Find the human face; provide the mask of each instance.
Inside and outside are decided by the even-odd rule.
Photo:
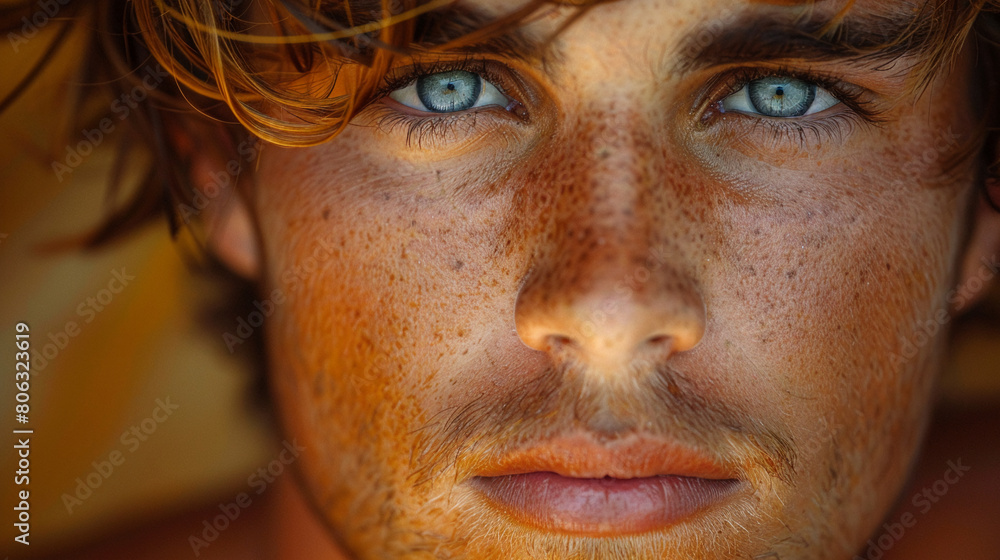
[[[964,250],[977,160],[967,154],[978,118],[969,64],[939,75],[922,96],[911,91],[917,54],[905,56],[886,70],[885,60],[844,60],[801,45],[789,52],[753,54],[739,38],[761,21],[828,20],[842,4],[821,1],[811,12],[794,3],[720,0],[625,0],[593,8],[558,35],[540,60],[499,51],[434,66],[429,72],[469,71],[407,84],[365,110],[333,141],[311,148],[263,150],[252,209],[261,244],[263,293],[285,293],[267,327],[272,383],[284,428],[306,448],[300,463],[308,491],[345,548],[358,558],[754,558],[846,558],[861,548],[899,493],[925,427],[943,336],[909,350],[918,326],[950,307],[949,297]],[[576,11],[551,7],[520,29],[524,41],[547,39]],[[911,3],[857,1],[850,18],[913,14]],[[495,18],[512,9],[509,1],[464,2],[462,6]],[[455,112],[430,112],[424,100],[450,111],[478,86],[483,104]]]

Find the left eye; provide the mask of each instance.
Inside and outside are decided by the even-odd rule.
[[[389,97],[406,106],[418,110],[437,113],[449,113],[462,111],[472,108],[494,105],[503,107],[509,105],[509,99],[492,84],[477,74],[462,70],[453,70],[445,72],[423,75],[407,86],[396,90],[389,94]]]
[[[809,115],[823,111],[841,102],[824,89],[812,83],[786,76],[771,76],[748,82],[742,89],[722,101],[723,110],[741,112],[753,115],[781,118],[791,118]]]

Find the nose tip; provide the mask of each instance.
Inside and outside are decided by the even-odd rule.
[[[553,303],[544,307],[519,306],[516,321],[518,335],[528,347],[554,355],[563,355],[567,352],[595,367],[611,370],[619,370],[639,359],[664,360],[678,353],[693,349],[703,337],[705,328],[704,307],[699,298],[675,296],[649,301],[633,297],[593,298],[582,301]]]

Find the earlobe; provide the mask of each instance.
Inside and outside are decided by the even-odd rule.
[[[990,289],[996,285],[1000,276],[1000,212],[986,199],[987,193],[984,192],[980,197],[976,209],[973,213],[973,226],[959,274],[952,302],[955,306],[955,312],[960,313],[966,311],[988,295]]]
[[[224,149],[232,143],[221,130],[212,128],[199,134],[179,126],[170,126],[170,133],[179,156],[190,163],[187,171],[194,192],[191,200],[184,203],[186,207],[180,207],[180,214],[185,224],[197,220],[203,224],[207,249],[234,273],[250,280],[257,280],[260,272],[260,258],[257,231],[248,202],[246,188],[250,175],[248,170],[253,162],[244,160],[245,153]]]

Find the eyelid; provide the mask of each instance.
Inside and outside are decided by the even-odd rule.
[[[387,97],[411,109],[429,114],[448,114],[462,111],[435,111],[425,106],[417,92],[417,86],[420,75],[406,86],[390,91]],[[493,83],[480,75],[474,74],[480,78],[482,88],[474,105],[463,110],[464,111],[494,106],[508,108],[512,99]],[[479,105],[481,100],[491,98],[495,101]]]
[[[834,145],[848,141],[856,131],[869,127],[877,127],[891,119],[893,104],[877,92],[842,79],[835,73],[765,65],[746,67],[734,67],[712,70],[712,75],[702,79],[702,86],[695,96],[691,114],[697,120],[696,130],[710,134],[714,142],[735,147],[757,146],[758,152],[750,157],[758,157],[772,149],[781,150],[791,146],[797,149],[809,150],[829,144]],[[789,77],[814,84],[826,90],[841,103],[826,110],[798,117],[770,117],[763,115],[723,110],[722,101],[747,86],[751,81],[774,76]]]
[[[812,71],[806,71],[785,67],[742,67],[729,70],[724,73],[709,87],[708,106],[718,108],[723,100],[737,93],[752,81],[772,76],[789,77],[811,83],[824,90],[864,121],[870,124],[877,124],[883,121],[884,109],[878,106],[876,95],[867,89],[842,80],[831,74]],[[765,118],[774,120],[779,118],[750,114],[751,117]],[[805,116],[814,117],[822,112]]]
[[[437,57],[433,60],[414,60],[409,64],[396,66],[390,69],[383,79],[383,83],[362,105],[358,112],[361,122],[371,123],[384,134],[396,136],[402,131],[407,147],[434,145],[448,146],[474,135],[485,134],[511,124],[523,125],[530,124],[532,113],[528,108],[537,106],[537,97],[520,74],[500,61],[467,56],[448,58]],[[491,104],[455,112],[436,113],[411,108],[390,97],[391,92],[415,84],[419,76],[461,70],[477,74],[492,85],[510,101],[505,106]]]
[[[383,83],[374,93],[368,103],[377,102],[389,97],[392,92],[413,84],[421,76],[457,70],[462,70],[479,75],[484,81],[488,81],[502,94],[520,104],[514,93],[513,81],[506,75],[507,69],[501,64],[492,60],[465,57],[449,59],[437,59],[429,61],[413,60],[410,64],[391,68],[383,79]]]

